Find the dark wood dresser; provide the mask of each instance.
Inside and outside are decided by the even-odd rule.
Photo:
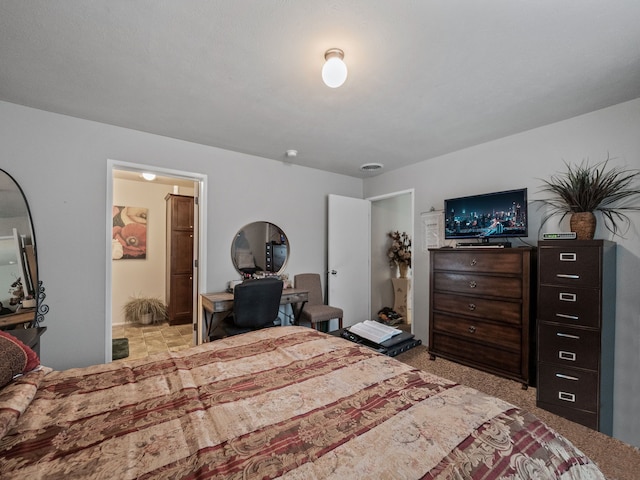
[[[32,328],[18,328],[10,330],[4,332],[10,334],[17,338],[30,348],[40,357],[40,338],[45,331],[46,331],[47,327],[36,327]]]
[[[432,359],[438,356],[485,371],[522,382],[524,389],[535,381],[535,333],[531,300],[534,294],[535,280],[531,278],[535,270],[535,248],[447,248],[430,250],[430,313],[428,350]]]
[[[169,194],[165,197],[166,203],[167,223],[166,294],[168,320],[171,325],[193,323],[193,282],[194,260],[194,197]]]
[[[615,321],[616,246],[613,242],[602,240],[583,241],[573,240],[539,241],[538,330],[538,375],[537,406],[573,421],[611,435],[613,418],[613,381]]]

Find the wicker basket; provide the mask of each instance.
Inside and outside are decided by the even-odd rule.
[[[592,240],[594,237],[596,226],[596,216],[591,212],[577,212],[571,214],[570,223],[571,231],[576,233],[577,240]]]

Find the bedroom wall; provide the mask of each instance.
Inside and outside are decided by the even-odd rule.
[[[529,188],[529,201],[539,198],[540,179],[564,170],[563,160],[574,163],[586,158],[594,162],[604,160],[609,154],[612,158],[611,165],[621,165],[638,170],[640,166],[640,99],[605,109],[424,161],[418,164],[367,179],[364,183],[365,198],[415,187],[414,245],[422,245],[420,214],[432,208],[442,209],[445,198],[525,187]],[[638,291],[640,264],[640,213],[631,214],[634,223],[624,238],[614,238],[599,224],[595,237],[617,241],[617,287],[614,436],[636,446],[640,446],[640,377],[640,298]],[[428,340],[428,254],[415,247],[414,251],[415,267],[413,271],[415,333],[424,341]],[[537,243],[539,222],[542,212],[530,207],[531,224],[528,242]],[[557,231],[557,223],[552,221],[542,231]]]
[[[7,170],[19,183],[27,196],[35,226],[40,277],[44,284],[49,311],[44,324],[48,329],[42,340],[41,358],[45,364],[58,369],[102,363],[105,357],[106,265],[107,233],[106,229],[107,163],[109,159],[208,175],[207,213],[206,291],[224,290],[227,280],[239,278],[230,260],[230,243],[239,228],[252,221],[263,220],[277,224],[287,233],[291,246],[291,255],[287,270],[289,274],[326,271],[326,235],[327,197],[328,193],[362,198],[362,180],[169,138],[37,110],[0,101],[0,144],[2,148],[1,168]]]

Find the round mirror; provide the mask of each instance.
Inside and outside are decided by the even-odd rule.
[[[6,327],[36,321],[36,312],[38,288],[38,278],[35,243],[35,239],[28,204],[22,190],[14,179],[6,172],[0,169],[0,323],[0,327]]]
[[[277,226],[269,222],[259,221],[244,226],[236,233],[231,246],[231,255],[234,266],[239,273],[248,275],[262,272],[277,273],[284,271],[289,255],[289,243],[284,231]]]

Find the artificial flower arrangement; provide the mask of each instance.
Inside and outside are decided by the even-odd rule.
[[[411,250],[411,239],[405,231],[401,234],[397,231],[393,232],[389,232],[388,235],[391,239],[391,245],[388,250],[387,256],[388,255],[390,266],[404,266],[411,267],[411,261],[412,257]]]

